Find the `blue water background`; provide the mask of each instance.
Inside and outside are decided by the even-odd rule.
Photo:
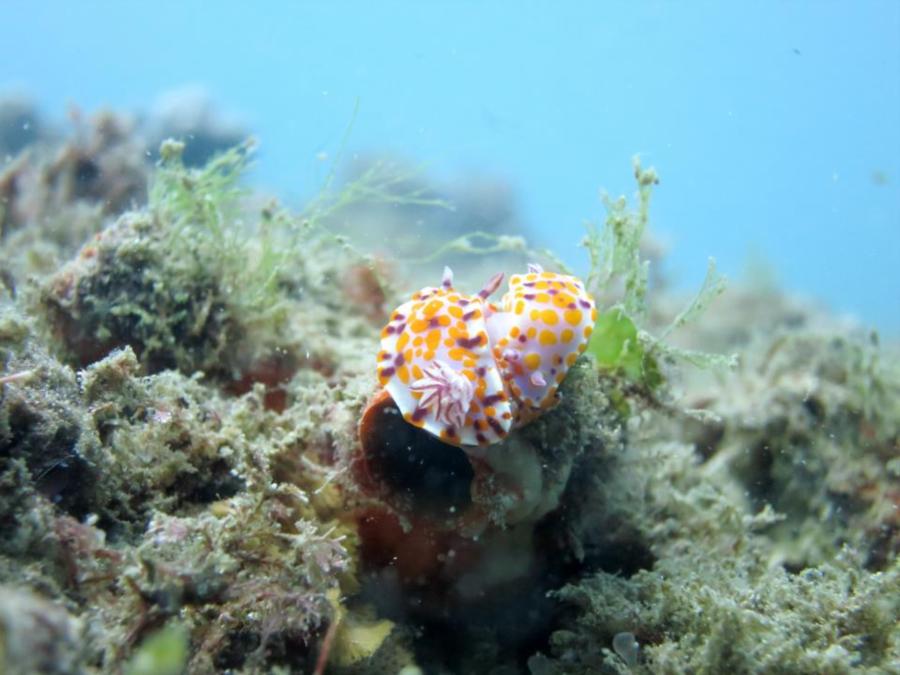
[[[583,2],[579,3],[291,2],[105,2],[0,2],[0,88],[30,91],[46,110],[61,115],[70,101],[89,111],[102,105],[143,110],[163,91],[189,83],[203,84],[225,107],[239,112],[263,144],[255,180],[296,201],[315,191],[326,172],[320,153],[334,154],[359,100],[349,151],[388,151],[424,163],[440,178],[474,173],[503,175],[515,189],[524,221],[574,266],[585,266],[578,248],[584,220],[602,218],[597,189],[632,193],[630,158],[638,152],[663,175],[653,211],[653,226],[672,246],[667,268],[684,287],[699,283],[710,255],[729,276],[740,278],[749,258],[763,256],[787,288],[815,296],[890,333],[900,333],[900,2]]]

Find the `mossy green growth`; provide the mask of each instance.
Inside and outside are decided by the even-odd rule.
[[[638,330],[634,323],[621,307],[614,307],[599,314],[587,351],[593,355],[599,367],[619,372],[629,380],[642,382],[652,389],[658,387],[663,381],[657,360],[644,348],[639,339]]]
[[[634,159],[634,176],[638,185],[637,208],[630,208],[625,196],[614,200],[605,194],[602,199],[608,215],[601,230],[589,224],[588,233],[582,244],[589,252],[591,267],[586,286],[599,302],[619,296],[618,301],[599,314],[588,349],[600,368],[613,371],[653,391],[665,382],[659,366],[660,357],[686,361],[701,367],[734,366],[734,357],[680,350],[665,343],[666,338],[676,329],[697,318],[725,288],[725,281],[716,271],[714,261],[710,259],[707,274],[699,292],[659,335],[655,336],[640,328],[647,314],[647,294],[650,262],[642,258],[641,245],[649,220],[649,207],[653,188],[659,181],[656,170],[642,168],[639,159]]]
[[[149,190],[149,209],[163,229],[170,251],[191,251],[185,262],[188,267],[199,263],[202,268],[217,270],[220,286],[227,293],[229,307],[248,325],[261,325],[277,329],[284,321],[287,309],[283,292],[278,283],[280,276],[289,265],[299,263],[299,240],[302,233],[292,220],[273,206],[263,209],[258,222],[244,222],[241,201],[248,193],[240,182],[249,166],[256,143],[251,139],[217,156],[200,169],[189,169],[182,163],[183,143],[170,140],[163,142],[160,151],[160,163]]]
[[[170,624],[148,637],[141,645],[124,670],[125,675],[179,675],[184,672],[188,656],[188,638],[186,630],[180,625],[175,622]]]

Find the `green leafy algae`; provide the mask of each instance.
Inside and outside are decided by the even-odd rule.
[[[638,158],[634,159],[634,175],[638,186],[637,207],[631,210],[625,196],[614,200],[605,194],[602,199],[608,215],[601,230],[591,223],[582,245],[588,250],[591,266],[585,285],[601,305],[612,297],[619,296],[610,306],[600,311],[587,351],[594,356],[599,367],[618,372],[629,380],[642,383],[650,390],[656,389],[665,381],[659,366],[659,357],[685,361],[704,368],[735,366],[735,357],[679,349],[666,343],[666,339],[677,329],[699,318],[713,300],[725,291],[725,280],[716,272],[714,260],[710,259],[705,279],[698,293],[657,336],[638,327],[647,319],[649,262],[643,259],[641,246],[649,221],[649,210],[653,187],[660,183],[655,169],[643,169]]]
[[[126,666],[123,675],[179,675],[183,673],[188,659],[188,638],[187,633],[182,626],[173,623],[154,633],[144,640]]]

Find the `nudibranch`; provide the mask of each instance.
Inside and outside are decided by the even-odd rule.
[[[488,300],[503,281],[503,274],[494,275],[476,296],[465,295],[454,288],[452,270],[445,268],[441,286],[421,289],[393,312],[382,332],[377,371],[379,380],[407,421],[456,446],[485,446],[503,440],[513,428],[523,425],[554,406],[558,400],[557,390],[568,370],[587,346],[596,318],[595,303],[580,280],[572,276],[548,272],[533,263],[526,274],[512,276],[508,290],[498,305]]]

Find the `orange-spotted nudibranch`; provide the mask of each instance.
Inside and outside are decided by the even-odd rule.
[[[566,373],[586,347],[596,318],[595,302],[576,277],[543,271],[539,265],[529,265],[528,273],[511,277],[508,291],[498,305],[488,300],[502,282],[503,274],[496,274],[475,297],[455,291],[451,269],[445,268],[441,287],[425,287],[393,312],[382,333],[377,372],[381,383],[408,422],[427,431],[455,446],[484,446],[503,440],[514,427],[525,424],[556,404],[557,390]]]

